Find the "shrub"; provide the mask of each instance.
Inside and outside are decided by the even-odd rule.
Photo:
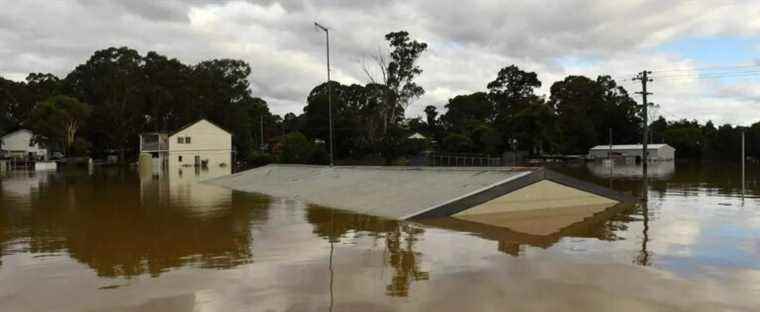
[[[286,135],[283,139],[281,150],[279,157],[279,161],[283,163],[306,163],[310,161],[314,147],[312,143],[300,132],[293,132]]]
[[[253,167],[257,167],[266,165],[271,163],[275,160],[271,154],[263,152],[256,150],[250,152],[247,158],[248,166]]]
[[[452,152],[456,153],[465,152],[469,152],[472,145],[472,141],[466,135],[459,134],[453,133],[455,134],[450,134],[444,138],[442,144],[444,148],[447,152]]]

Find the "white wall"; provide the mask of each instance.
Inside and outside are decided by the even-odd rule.
[[[669,146],[665,146],[661,148],[660,148],[658,152],[658,155],[660,159],[669,160],[674,160],[675,158],[675,149]]]
[[[2,137],[2,144],[0,147],[3,151],[20,152],[22,151],[26,154],[31,152],[41,157],[45,157],[47,154],[47,149],[41,148],[39,144],[30,145],[31,140],[33,135],[30,131],[26,130],[19,130]]]
[[[231,135],[222,129],[205,120],[201,120],[195,124],[174,134],[169,137],[169,168],[186,165],[195,165],[195,157],[199,156],[200,160],[208,160],[208,167],[231,166],[231,158],[232,148]],[[190,143],[179,143],[177,139],[181,137],[184,141],[188,136],[190,139]]]
[[[649,148],[649,156],[650,160],[674,160],[675,149],[667,145],[656,149]],[[629,158],[642,157],[642,149],[630,150],[632,149],[617,150],[613,149],[612,153],[617,153],[624,157]],[[597,159],[606,159],[608,156],[608,149],[598,150],[590,150],[588,155],[592,158]]]

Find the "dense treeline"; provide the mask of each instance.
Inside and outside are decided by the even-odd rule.
[[[675,121],[667,121],[664,117],[660,117],[650,124],[651,138],[654,143],[665,143],[669,144],[677,149],[677,157],[681,158],[727,160],[740,158],[741,152],[741,134],[745,131],[746,139],[746,152],[748,156],[760,159],[760,122],[755,123],[748,127],[733,126],[728,123],[717,127],[710,121],[702,125],[695,120],[689,121],[684,119]]]
[[[588,77],[571,75],[550,85],[548,97],[537,95],[535,91],[543,85],[535,72],[525,71],[514,65],[501,68],[483,90],[450,98],[442,113],[433,105],[424,108],[425,117],[404,119],[406,108],[426,91],[414,81],[423,72],[416,62],[428,45],[411,38],[405,31],[386,34],[390,53],[374,57],[377,69],[364,68],[370,83],[346,85],[333,81],[315,86],[309,94],[302,114],[288,113],[282,117],[271,114],[265,101],[253,95],[248,80],[252,72],[251,66],[240,60],[225,59],[204,61],[191,66],[151,51],[145,55],[125,47],[96,51],[89,59],[63,78],[50,74],[32,73],[22,83],[0,78],[0,132],[22,127],[34,129],[37,140],[68,155],[95,155],[117,151],[128,158],[136,156],[139,132],[171,131],[200,118],[206,118],[231,131],[238,157],[256,162],[278,161],[325,163],[328,158],[328,97],[332,98],[336,160],[383,159],[387,162],[431,148],[445,152],[499,155],[505,151],[518,150],[534,154],[584,154],[592,146],[608,143],[610,129],[616,144],[641,143],[641,108],[627,91],[609,76]],[[674,145],[680,158],[731,159],[739,153],[741,132],[747,130],[750,155],[760,156],[760,122],[746,129],[729,125],[716,127],[710,122],[703,125],[687,120],[668,121],[661,117],[651,123],[651,142]],[[416,131],[430,139],[423,141],[406,139]]]
[[[639,144],[642,139],[642,109],[625,89],[608,76],[600,76],[595,79],[572,75],[551,84],[549,98],[536,95],[535,90],[543,85],[536,73],[524,71],[512,64],[498,71],[495,79],[487,84],[485,90],[453,97],[448,101],[442,114],[435,106],[427,106],[424,110],[425,116],[402,121],[397,119],[399,136],[418,132],[432,139],[434,149],[454,153],[472,153],[498,155],[513,148],[533,155],[548,154],[585,154],[591,146],[608,143],[611,129],[614,144]],[[660,117],[650,123],[650,143],[667,143],[675,147],[679,158],[706,159],[735,159],[740,152],[742,131],[747,131],[748,154],[760,158],[760,122],[746,129],[726,124],[716,128],[711,121],[701,125],[697,121],[677,120],[668,121]],[[371,118],[377,115],[372,111],[380,101],[382,85],[343,85],[331,81],[335,121],[336,153],[339,158],[358,158],[373,151],[372,147],[381,145],[374,134],[378,123]],[[301,131],[309,137],[327,138],[327,86],[323,83],[312,90],[302,115],[289,114],[285,117],[286,127],[292,131]],[[419,150],[415,146],[399,143],[391,146],[401,153]],[[404,141],[402,137],[395,140]]]
[[[124,47],[96,51],[85,63],[78,66],[63,79],[51,74],[30,74],[23,83],[0,78],[0,130],[6,131],[21,127],[34,129],[37,139],[56,149],[75,155],[115,152],[131,157],[135,155],[138,144],[138,134],[147,131],[171,131],[200,118],[206,118],[233,132],[233,144],[241,154],[246,155],[254,143],[261,115],[270,130],[277,119],[269,112],[266,102],[252,95],[248,78],[251,73],[251,67],[243,61],[227,59],[205,61],[194,65],[188,65],[154,52],[141,55],[135,50]]]
[[[457,96],[449,100],[444,113],[440,114],[434,105],[425,108],[425,118],[415,118],[404,122],[399,118],[390,123],[398,128],[399,135],[407,135],[411,132],[418,132],[430,138],[437,143],[434,147],[449,152],[499,154],[514,147],[534,154],[553,153],[585,153],[589,147],[608,142],[608,129],[613,128],[618,143],[633,143],[638,141],[640,133],[640,120],[636,103],[623,88],[619,86],[608,76],[601,76],[594,80],[580,76],[571,76],[552,85],[549,99],[536,95],[534,90],[542,86],[536,74],[524,71],[513,65],[500,69],[495,80],[487,84],[485,91]],[[336,153],[339,157],[357,157],[372,152],[372,146],[392,146],[401,152],[405,151],[403,137],[396,139],[399,143],[394,144],[382,141],[393,141],[393,135],[382,136],[378,131],[382,125],[382,120],[377,120],[377,109],[383,98],[383,86],[376,84],[346,86],[331,81],[335,121]],[[327,86],[323,84],[314,88],[308,98],[304,114],[297,116],[290,114],[284,118],[290,129],[300,131],[311,137],[326,137],[327,126]],[[510,142],[515,142],[517,146],[511,146]]]

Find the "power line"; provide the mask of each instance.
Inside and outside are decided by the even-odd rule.
[[[673,82],[678,81],[701,80],[717,79],[736,78],[749,78],[760,77],[760,72],[755,73],[748,73],[728,75],[708,76],[703,76],[681,77],[674,77],[666,78],[656,77],[657,79],[665,81],[669,81]]]
[[[684,77],[685,78],[696,78],[700,77],[709,78],[719,78],[724,76],[745,75],[749,75],[760,74],[760,67],[754,70],[736,71],[715,72],[709,73],[691,73],[683,74],[665,75],[661,76],[657,75],[652,76],[659,79],[678,78]]]
[[[692,71],[709,71],[732,70],[737,69],[756,68],[760,68],[760,64],[752,64],[754,65],[749,65],[727,66],[716,66],[696,68],[677,68],[658,70],[653,70],[652,73],[674,72]]]

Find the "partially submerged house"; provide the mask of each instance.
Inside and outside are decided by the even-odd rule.
[[[594,147],[589,150],[588,157],[591,159],[602,159],[613,158],[630,160],[635,161],[639,161],[643,160],[643,145],[639,144],[632,144],[628,145],[599,145]],[[676,149],[667,144],[648,144],[647,147],[649,161],[665,161],[674,160]]]
[[[20,159],[41,160],[46,160],[48,157],[48,151],[45,147],[38,143],[33,142],[34,135],[32,131],[25,129],[20,129],[4,135],[0,138],[0,157]]]
[[[229,132],[207,120],[203,119],[187,125],[171,133],[144,133],[140,135],[140,154],[149,155],[152,160],[153,169],[162,168],[169,168],[186,166],[209,167],[224,167],[232,165],[232,140]]]

